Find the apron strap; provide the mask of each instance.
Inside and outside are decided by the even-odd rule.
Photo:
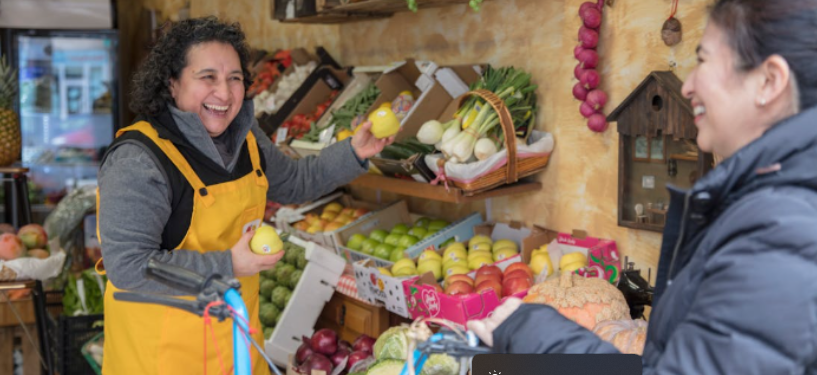
[[[260,186],[268,186],[268,180],[267,180],[264,172],[261,168],[260,159],[260,155],[256,139],[251,130],[247,135],[246,140],[251,161],[254,172],[256,175],[256,184]]]
[[[122,129],[117,132],[117,137],[127,131],[139,131],[153,141],[166,155],[184,176],[191,185],[198,198],[208,207],[215,203],[215,198],[212,194],[208,194],[207,188],[184,157],[178,150],[173,143],[168,140],[160,138],[157,131],[147,121],[141,121],[128,127]]]

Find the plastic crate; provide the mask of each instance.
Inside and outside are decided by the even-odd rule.
[[[82,348],[86,343],[94,338],[98,334],[104,331],[102,314],[79,316],[70,317],[62,315],[58,317],[57,328],[57,365],[58,373],[62,375],[96,375],[97,373],[83,356],[82,352]]]
[[[81,351],[83,356],[94,371],[96,375],[101,375],[101,369],[102,363],[97,362],[93,356],[90,347],[92,345],[100,343],[100,341],[104,339],[104,331],[97,334],[90,340],[83,345]]]

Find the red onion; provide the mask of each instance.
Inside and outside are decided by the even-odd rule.
[[[580,113],[586,118],[588,118],[597,112],[592,108],[592,106],[586,102],[583,102],[580,107]]]
[[[590,48],[594,48],[598,45],[599,35],[595,30],[582,26],[579,31],[578,38],[581,43],[582,47],[586,48],[586,49]]]
[[[351,352],[355,351],[354,350],[352,346],[348,341],[343,340],[338,342],[338,350],[344,349],[351,353]]]
[[[589,129],[595,132],[604,132],[607,128],[608,124],[604,115],[600,113],[596,113],[590,116],[588,120],[587,125]]]
[[[595,3],[591,2],[587,1],[589,2],[582,3],[579,9],[579,13],[578,11],[579,16],[583,18],[584,11],[589,8],[596,8],[599,6]]]
[[[574,57],[578,59],[581,52],[585,50],[585,48],[580,44],[574,47]]]
[[[363,351],[373,355],[373,347],[375,343],[375,339],[366,335],[361,335],[354,341],[353,348],[354,351]]]
[[[589,7],[583,11],[580,15],[583,21],[585,26],[591,29],[598,29],[601,23],[602,17],[601,13],[594,5],[593,7]]]
[[[585,100],[588,93],[588,90],[584,88],[580,82],[574,85],[573,90],[573,96],[577,99],[581,101]]]
[[[332,355],[331,355],[330,359],[332,362],[334,367],[340,366],[343,361],[350,355],[350,352],[344,349],[339,349]]]
[[[295,357],[297,365],[302,365],[310,355],[314,353],[311,347],[311,343],[309,338],[303,335],[303,342],[297,349]]]
[[[325,356],[318,353],[314,353],[307,358],[303,365],[298,368],[298,372],[305,374],[311,374],[313,370],[317,370],[324,371],[328,374],[332,373],[333,367],[332,362]]]
[[[588,69],[594,68],[597,66],[599,59],[598,53],[592,49],[585,49],[580,52],[577,58],[580,62],[581,68]]]
[[[371,356],[371,354],[363,351],[356,351],[349,355],[349,358],[347,364],[347,370],[351,370],[352,366],[353,366],[358,362],[367,358]]]
[[[592,69],[586,69],[582,74],[580,80],[583,86],[589,90],[595,89],[599,85],[600,81],[600,75],[596,70]]]
[[[330,329],[322,329],[313,334],[311,341],[311,346],[314,351],[326,355],[332,355],[337,351],[338,345],[338,340],[337,333]]]
[[[581,80],[582,75],[583,75],[586,70],[582,68],[581,63],[579,63],[574,69],[574,75],[576,78],[577,79]]]
[[[591,91],[587,94],[586,101],[593,109],[597,111],[602,109],[605,104],[606,104],[607,100],[607,96],[602,90],[596,89]]]

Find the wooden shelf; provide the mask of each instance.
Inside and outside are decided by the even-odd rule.
[[[670,159],[697,162],[698,160],[698,156],[694,156],[686,154],[672,154],[671,156],[670,154]]]
[[[329,24],[333,24],[371,20],[387,18],[398,12],[409,12],[406,0],[351,0],[349,3],[337,5],[325,5],[319,10],[318,15],[281,20],[281,22],[288,23]],[[467,4],[469,0],[417,0],[418,9],[423,9],[449,6],[454,5]]]
[[[369,174],[366,174],[351,182],[350,186],[386,191],[402,195],[438,201],[450,203],[466,203],[484,200],[490,198],[505,196],[540,190],[542,186],[540,182],[518,182],[514,184],[500,187],[484,192],[473,195],[467,195],[462,190],[449,185],[449,190],[447,191],[444,185],[432,185],[424,183]]]

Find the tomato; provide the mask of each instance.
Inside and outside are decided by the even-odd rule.
[[[293,115],[292,121],[296,124],[301,124],[305,122],[306,118],[306,116],[302,114],[298,114],[294,116]]]

